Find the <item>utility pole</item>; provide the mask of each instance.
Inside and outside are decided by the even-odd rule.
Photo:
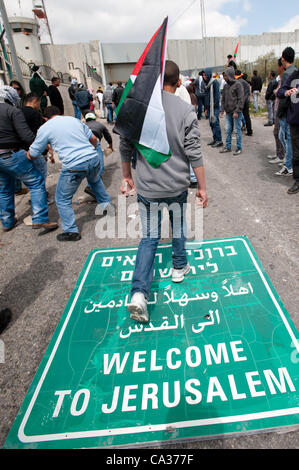
[[[200,0],[201,16],[201,27],[202,31],[203,49],[203,64],[205,68],[207,65],[207,59],[206,40],[206,23],[205,8],[205,4],[204,0]]]
[[[24,86],[24,82],[22,72],[19,63],[15,47],[8,18],[6,10],[4,3],[4,0],[0,0],[0,15],[1,15],[4,27],[7,40],[9,45],[12,61],[13,67],[18,81]]]

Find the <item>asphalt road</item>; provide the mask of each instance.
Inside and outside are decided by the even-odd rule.
[[[5,363],[0,365],[0,447],[4,444],[7,435],[21,405],[89,253],[92,249],[136,245],[139,240],[117,239],[98,239],[94,230],[98,219],[94,214],[95,205],[84,192],[84,182],[73,199],[77,221],[83,239],[75,244],[57,242],[56,235],[62,229],[39,238],[38,233],[22,222],[31,212],[28,195],[17,198],[16,212],[20,222],[12,232],[0,235],[1,264],[0,281],[0,309],[8,307],[13,311],[13,318],[9,327],[1,336],[5,346]],[[274,140],[271,128],[264,128],[262,118],[253,118],[254,137],[244,137],[244,150],[242,155],[235,157],[231,154],[223,155],[206,145],[211,139],[208,121],[200,120],[209,199],[209,206],[204,215],[204,239],[226,238],[247,235],[298,330],[299,326],[298,296],[299,260],[298,240],[299,226],[298,208],[299,194],[292,196],[287,195],[287,189],[292,185],[292,178],[273,176],[278,167],[268,164],[267,155],[274,152]],[[299,448],[299,431],[279,433],[275,432],[231,438],[185,443],[179,447],[203,449]],[[117,205],[121,178],[118,148],[118,137],[113,135],[116,152],[107,158],[103,179],[115,205]],[[60,166],[58,162],[53,166],[49,165],[48,190],[53,196]],[[50,206],[50,220],[59,220],[55,204]],[[190,198],[194,198],[194,191],[191,190]],[[167,447],[176,448],[175,444]]]

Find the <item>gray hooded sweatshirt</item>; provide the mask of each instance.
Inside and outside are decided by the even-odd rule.
[[[136,183],[137,193],[144,197],[156,199],[176,197],[188,189],[190,182],[190,165],[194,168],[203,166],[203,160],[200,143],[200,134],[197,117],[195,112],[193,106],[187,104],[180,98],[163,90],[162,95],[162,101],[165,113],[167,133],[172,156],[158,168],[153,169],[137,151],[136,178]],[[122,161],[131,162],[134,149],[134,144],[121,136],[120,143],[120,152]]]
[[[235,78],[235,71],[233,67],[230,67],[225,70],[225,75],[229,78],[229,82],[224,86],[222,98],[222,109],[228,114],[240,113],[243,111],[245,98],[244,96],[244,92],[242,84],[237,80]]]

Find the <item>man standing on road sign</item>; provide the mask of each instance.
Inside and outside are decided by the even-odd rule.
[[[137,151],[136,180],[139,207],[142,223],[143,237],[139,246],[131,292],[131,302],[128,308],[133,320],[145,323],[149,321],[147,306],[153,277],[155,255],[161,235],[161,211],[157,210],[159,204],[165,203],[170,213],[170,219],[172,227],[173,247],[173,260],[172,281],[177,283],[182,282],[190,270],[185,249],[185,212],[190,181],[190,163],[192,166],[198,182],[197,197],[201,199],[203,207],[207,207],[208,203],[203,162],[200,146],[200,134],[197,117],[193,107],[174,95],[180,85],[179,68],[173,61],[166,61],[162,102],[165,113],[166,127],[171,157],[155,168]],[[123,178],[131,187],[135,187],[131,172],[131,162],[134,149],[134,144],[126,138],[121,137],[120,150],[122,160]],[[170,207],[173,203],[179,210],[174,210]]]

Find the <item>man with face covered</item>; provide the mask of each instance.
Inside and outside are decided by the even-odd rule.
[[[234,127],[237,131],[237,147],[233,154],[237,156],[242,153],[242,132],[241,128],[242,118],[242,113],[244,105],[244,93],[242,84],[235,78],[235,71],[233,67],[228,67],[225,71],[223,75],[226,85],[224,86],[222,98],[221,115],[222,117],[225,110],[226,116],[226,146],[219,153],[226,153],[231,152],[232,134]]]
[[[204,103],[205,113],[206,117],[208,117],[213,136],[213,140],[208,144],[213,148],[218,148],[223,146],[221,129],[219,120],[220,110],[220,91],[219,82],[213,77],[212,68],[208,68],[203,71],[203,78],[205,85],[205,99]]]

